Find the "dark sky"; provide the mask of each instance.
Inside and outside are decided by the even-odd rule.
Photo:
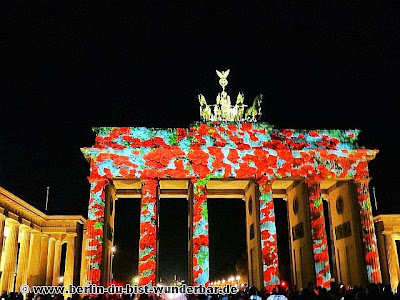
[[[89,167],[78,149],[94,144],[93,126],[187,127],[191,122],[199,120],[197,94],[201,92],[212,102],[219,90],[215,69],[230,69],[228,91],[234,98],[239,91],[244,91],[248,104],[258,92],[264,94],[263,119],[278,128],[358,128],[362,130],[359,140],[360,145],[381,150],[370,166],[379,206],[378,213],[400,213],[400,166],[398,157],[399,111],[395,106],[398,101],[400,71],[398,27],[399,2],[349,2],[344,5],[307,1],[301,4],[282,2],[275,4],[269,1],[226,1],[206,3],[192,1],[190,5],[143,1],[137,3],[118,1],[106,4],[95,1],[61,1],[8,1],[2,4],[3,22],[0,105],[0,185],[40,209],[44,209],[46,189],[50,185],[50,210],[86,215],[89,191]],[[179,246],[186,244],[185,203],[168,201],[181,218],[178,225]],[[237,231],[215,224],[232,242]],[[161,229],[173,236],[175,224],[164,217],[170,229]],[[174,243],[165,243],[165,252],[174,255]],[[170,261],[181,261],[182,251]],[[165,269],[173,267],[164,258]],[[134,221],[134,216],[125,215],[126,220]],[[211,244],[219,239],[215,233]]]

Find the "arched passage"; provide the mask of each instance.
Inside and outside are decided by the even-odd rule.
[[[238,199],[212,199],[208,200],[210,248],[210,281],[226,279],[227,284],[230,277],[240,275],[243,280],[247,283],[246,278],[248,274],[247,265],[246,242],[246,212],[245,201]]]

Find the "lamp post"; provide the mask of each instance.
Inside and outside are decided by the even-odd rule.
[[[117,250],[117,247],[115,246],[114,245],[111,249],[112,254],[111,263],[111,281],[115,280],[114,279],[114,275],[113,268],[114,262],[113,264],[115,254]]]

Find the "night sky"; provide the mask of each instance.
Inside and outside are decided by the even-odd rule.
[[[350,1],[344,5],[331,5],[309,1],[299,4],[282,2],[275,4],[269,1],[231,1],[170,5],[160,1],[135,3],[114,0],[112,5],[93,1],[3,1],[2,38],[0,105],[0,185],[41,210],[45,207],[46,187],[50,186],[49,213],[86,214],[89,195],[89,167],[80,151],[81,147],[93,145],[95,137],[90,128],[97,126],[186,127],[199,119],[198,93],[203,93],[212,104],[220,88],[215,70],[231,69],[227,91],[234,99],[240,90],[245,94],[245,103],[250,104],[256,94],[264,94],[262,120],[280,128],[310,129],[321,128],[345,129],[352,128],[362,129],[358,145],[381,150],[376,159],[370,163],[371,185],[375,187],[378,201],[378,213],[400,213],[400,167],[398,155],[399,115],[398,105],[400,69],[398,28],[399,2],[379,1],[375,4]],[[240,201],[216,200],[210,204],[211,276],[217,276],[220,269],[230,260],[236,259],[245,249],[244,210]],[[181,199],[167,199],[161,203],[160,273],[162,277],[186,276],[187,253],[186,202]],[[137,242],[139,218],[139,200],[120,199],[117,205],[116,242],[119,248],[116,255],[117,277],[124,278],[133,275],[137,266]]]

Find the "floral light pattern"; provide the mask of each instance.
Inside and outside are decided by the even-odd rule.
[[[365,258],[367,270],[368,281],[371,283],[382,282],[380,267],[378,250],[373,219],[370,198],[368,187],[368,180],[367,180],[357,182],[357,189],[358,201],[360,208],[361,230],[365,253]]]
[[[264,286],[268,291],[272,291],[273,288],[280,283],[279,277],[278,258],[278,254],[276,232],[275,219],[274,204],[272,194],[272,184],[264,177],[258,181],[259,188],[260,214],[261,249],[262,253],[263,274]]]
[[[327,242],[327,237],[325,227],[325,222],[323,206],[320,186],[317,182],[307,181],[308,187],[309,197],[309,201],[311,225],[311,231],[313,246],[314,261],[316,276],[316,281],[317,285],[322,287],[329,288],[330,286],[331,275],[330,271],[328,247]]]
[[[95,284],[99,284],[101,275],[101,271],[100,267],[102,259],[103,230],[104,220],[105,195],[105,191],[104,189],[108,182],[104,179],[98,180],[93,180],[89,178],[91,182],[90,196],[89,203],[87,225],[86,254],[88,264],[87,269],[87,279],[89,283]]]
[[[104,180],[108,178],[132,178],[149,179],[172,178],[191,179],[236,178],[240,179],[273,180],[281,178],[302,178],[313,181],[319,181],[325,179],[368,179],[368,161],[376,156],[377,151],[357,147],[356,140],[359,132],[355,130],[309,130],[275,129],[267,123],[197,123],[188,128],[155,129],[139,127],[110,127],[94,128],[97,134],[95,146],[81,149],[83,153],[91,162],[91,172],[90,177],[94,180]],[[196,216],[202,216],[197,222],[202,224],[193,236],[198,239],[198,258],[203,258],[204,264],[193,264],[197,283],[208,282],[208,235],[205,230],[206,215],[205,186],[198,183],[196,187],[197,195],[194,200],[201,204],[201,212]],[[90,243],[87,254],[93,278],[98,279],[100,274],[102,229],[88,231],[92,243],[99,243],[95,247]],[[99,199],[98,208],[92,209],[92,195],[88,213],[96,219],[89,218],[90,226],[100,226],[103,221],[100,207],[104,201]],[[372,225],[365,221],[363,226],[365,248],[371,247],[369,243],[374,240],[375,233]],[[371,208],[360,198],[360,212],[362,216],[371,214]],[[269,208],[270,203],[268,190],[263,190],[260,197],[261,203]],[[263,253],[274,253],[273,244],[264,243]],[[102,195],[93,192],[98,190],[97,184],[92,184],[92,193],[97,198],[101,199]],[[276,282],[277,278],[270,277],[264,272],[266,282]],[[312,209],[318,209],[318,197],[313,200]],[[272,267],[266,263],[267,269],[275,268],[275,258],[272,257]],[[329,272],[322,269],[322,283]],[[270,234],[272,239],[276,239],[271,229],[263,232]],[[372,250],[367,259],[377,254],[376,250]],[[148,269],[153,270],[155,264],[148,264]],[[378,282],[380,277],[374,275],[373,280]],[[377,270],[375,265],[371,274]],[[270,261],[264,256],[264,262]],[[203,229],[204,237],[200,238]],[[271,217],[268,224],[273,222]]]
[[[138,269],[139,277],[139,285],[146,285],[155,286],[156,276],[157,241],[157,193],[158,185],[156,180],[152,179],[144,179],[142,182],[142,195],[141,204],[140,227],[139,254],[139,265]]]
[[[207,178],[193,181],[193,192],[194,196],[193,203],[193,259],[192,263],[193,267],[193,281],[194,285],[209,285],[209,246],[208,223],[208,216],[207,199],[206,184],[208,180]]]

